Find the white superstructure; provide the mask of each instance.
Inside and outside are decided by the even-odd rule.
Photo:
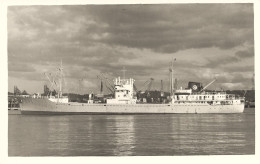
[[[114,99],[107,99],[107,104],[136,104],[137,99],[135,98],[134,97],[134,92],[133,87],[134,83],[134,79],[130,78],[131,79],[122,79],[119,77],[114,79],[114,89],[115,91],[114,95]]]
[[[175,104],[200,104],[219,105],[225,105],[240,104],[244,103],[244,98],[242,97],[238,97],[232,94],[227,94],[227,93],[222,91],[218,92],[204,92],[206,91],[195,93],[192,92],[192,89],[186,89],[184,90],[176,90],[173,100]]]
[[[69,101],[68,102],[68,97],[66,96],[56,97],[58,96],[51,96],[47,98],[49,99],[49,100],[56,103],[68,103]]]

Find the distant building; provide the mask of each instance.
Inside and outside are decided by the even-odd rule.
[[[25,97],[23,98],[30,97],[30,95],[29,95],[19,95],[19,97]]]
[[[39,93],[35,93],[30,97],[35,98],[41,98],[41,94]]]

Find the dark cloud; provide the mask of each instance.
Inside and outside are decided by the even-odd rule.
[[[37,34],[38,39],[42,39],[47,38],[53,41],[59,41],[66,39],[74,41],[77,40],[85,43],[93,41],[102,42],[108,44],[140,48],[149,48],[155,51],[164,52],[168,53],[190,48],[216,47],[223,48],[231,48],[242,44],[246,42],[253,42],[253,4],[183,4],[179,5],[112,5],[104,6],[100,5],[64,6],[56,7],[58,6],[37,6],[32,9],[36,10],[33,16],[28,12],[21,13],[18,11],[26,11],[27,7],[10,7],[10,11],[14,11],[18,16],[15,21],[23,27],[19,30],[26,30],[26,28],[31,27],[31,29],[40,30]],[[60,33],[57,31],[67,24],[69,26]],[[98,39],[97,36],[102,36],[105,32],[108,36]],[[73,34],[69,39],[65,36]],[[28,7],[29,12],[32,8]]]
[[[242,5],[236,4],[194,4],[190,5],[148,5],[112,6],[108,7],[102,6],[98,8],[93,7],[97,14],[96,18],[100,21],[105,23],[108,25],[105,30],[110,34],[108,38],[104,39],[108,44],[122,44],[120,45],[142,48],[150,48],[156,51],[163,52],[177,52],[175,51],[191,48],[215,47],[224,48],[231,48],[242,44],[247,41],[249,42],[253,42],[253,11],[252,4],[246,4]]]
[[[66,69],[68,78],[73,79],[79,79],[82,75],[87,74],[92,79],[99,73],[110,72],[111,77],[121,75],[123,66],[127,67],[129,75],[139,80],[147,79],[153,76],[162,79],[163,75],[168,76],[167,73],[169,61],[172,57],[182,58],[183,54],[178,53],[189,50],[190,56],[184,58],[176,63],[176,72],[183,74],[189,74],[187,78],[199,79],[200,77],[195,70],[198,68],[204,70],[211,70],[203,75],[202,81],[210,79],[207,74],[212,73],[212,70],[223,71],[224,67],[227,72],[247,70],[251,72],[254,68],[254,64],[251,59],[254,55],[254,17],[252,4],[164,4],[162,5],[102,5],[46,6],[12,6],[8,7],[8,63],[9,77],[16,77],[33,80],[42,79],[38,75],[48,70],[52,70],[62,60]],[[199,49],[211,49],[208,55],[194,54],[192,53]],[[231,52],[223,54],[214,52],[214,49],[219,49],[225,52]],[[247,59],[251,60],[237,66],[236,64]],[[236,52],[230,51],[236,49]]]
[[[241,59],[247,58],[254,57],[254,47],[251,47],[246,50],[240,51],[238,51],[236,52],[236,56]]]

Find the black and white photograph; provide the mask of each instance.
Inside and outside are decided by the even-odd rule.
[[[7,157],[118,157],[149,156],[153,157],[196,156],[252,156],[256,156],[255,91],[256,64],[255,59],[255,3],[249,1],[245,3],[131,3],[65,4],[12,4],[6,6],[6,62],[6,70],[5,106],[0,108],[6,112],[7,123],[6,127],[7,135]]]

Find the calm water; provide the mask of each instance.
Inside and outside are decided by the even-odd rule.
[[[164,155],[213,155],[236,154],[255,154],[255,109],[246,109],[245,113],[239,114],[171,114],[149,115],[74,115],[52,116],[28,115],[9,115],[9,135],[8,148],[9,156],[137,156],[149,155],[153,156]]]

